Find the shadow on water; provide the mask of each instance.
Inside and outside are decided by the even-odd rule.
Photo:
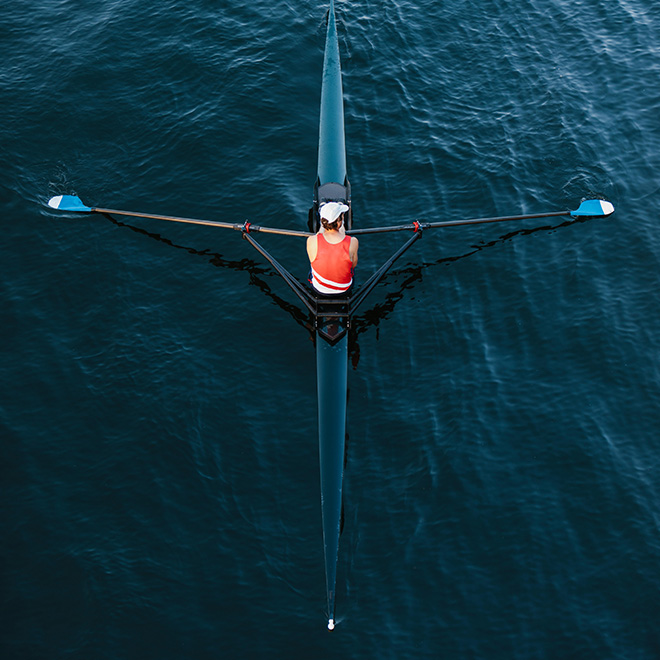
[[[526,236],[541,232],[550,232],[579,223],[588,222],[590,218],[574,218],[558,224],[515,230],[490,241],[473,246],[466,253],[394,269],[383,278],[380,287],[385,287],[395,279],[399,281],[395,288],[387,293],[384,300],[354,317],[349,332],[349,355],[353,369],[357,368],[360,352],[358,337],[373,327],[378,332],[380,323],[388,318],[409,290],[422,280],[424,272],[430,268],[452,263],[471,257],[478,253],[522,236]],[[307,331],[312,342],[316,341],[316,336],[313,316],[296,305],[286,300],[273,291],[263,277],[270,277],[278,275],[273,269],[246,257],[240,260],[228,260],[218,253],[179,245],[158,233],[150,232],[144,229],[118,220],[107,214],[102,214],[117,226],[124,227],[175,248],[180,249],[197,256],[208,257],[210,263],[218,268],[244,272],[249,274],[249,285],[257,287],[275,304],[292,317],[295,322]]]
[[[277,276],[276,271],[269,267],[246,257],[239,260],[226,259],[222,254],[208,250],[202,250],[177,244],[159,233],[151,232],[144,229],[119,220],[104,212],[104,216],[117,226],[126,228],[177,249],[183,250],[196,256],[207,257],[210,264],[222,269],[244,272],[249,275],[249,285],[257,287],[279,307],[289,314],[297,323],[309,331],[310,337],[314,339],[314,324],[309,314],[296,305],[289,302],[275,293],[261,276],[268,277]]]
[[[591,218],[574,218],[557,224],[515,230],[490,241],[475,245],[466,253],[417,264],[413,264],[393,269],[381,280],[380,287],[387,287],[395,278],[398,284],[385,295],[385,300],[374,305],[354,318],[349,336],[349,353],[353,369],[357,368],[360,351],[358,337],[369,329],[374,328],[379,332],[380,323],[388,318],[394,310],[396,306],[405,296],[407,291],[413,289],[416,283],[422,281],[424,273],[427,269],[463,260],[520,236],[526,236],[541,232],[550,232],[579,223],[587,222]]]
[[[375,326],[377,333],[381,322],[387,319],[409,290],[413,289],[416,283],[422,281],[423,273],[428,269],[466,259],[478,253],[522,236],[526,236],[541,232],[549,232],[578,223],[587,222],[588,218],[578,218],[565,221],[559,224],[515,230],[490,241],[473,246],[469,251],[462,254],[394,269],[383,278],[380,286],[386,286],[395,279],[399,281],[398,285],[386,294],[384,302],[380,302],[355,317],[349,331],[349,358],[354,369],[358,366],[360,354],[358,336]],[[263,278],[278,275],[273,269],[250,259],[232,260],[224,258],[221,254],[180,245],[163,236],[115,219],[107,214],[103,215],[117,226],[124,227],[175,248],[184,250],[190,254],[209,258],[209,263],[219,268],[245,272],[249,274],[249,285],[258,287],[270,300],[292,317],[295,322],[307,331],[312,342],[316,342],[316,336],[313,317],[296,305],[289,302],[275,293]],[[344,454],[344,470],[347,464],[350,444],[350,435],[346,431]],[[340,520],[340,535],[343,531],[345,520],[344,501],[342,497]],[[350,397],[350,387],[346,395]]]
[[[376,327],[392,313],[396,305],[405,296],[405,291],[412,288],[416,282],[421,281],[424,271],[430,268],[463,260],[473,256],[478,253],[502,244],[519,236],[526,236],[541,232],[549,232],[580,223],[587,222],[591,218],[575,218],[558,224],[515,230],[490,241],[471,246],[470,251],[460,255],[445,257],[439,259],[418,264],[410,264],[406,266],[394,269],[383,278],[382,283],[386,284],[395,278],[399,279],[404,276],[404,280],[392,291],[387,294],[384,302],[379,303],[367,311],[355,317],[354,334],[358,336],[372,327]]]

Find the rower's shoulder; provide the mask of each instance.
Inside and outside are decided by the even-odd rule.
[[[316,239],[316,235],[308,236],[306,243],[306,250],[310,261],[313,261],[316,257],[318,249],[318,245]]]

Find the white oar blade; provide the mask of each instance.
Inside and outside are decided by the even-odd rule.
[[[61,211],[78,212],[91,212],[92,208],[85,206],[78,197],[69,195],[61,195],[52,198],[48,201],[48,205],[53,208]]]
[[[613,205],[609,201],[593,199],[594,200],[589,200],[583,201],[578,209],[570,213],[574,217],[603,217],[611,215],[615,210]]]

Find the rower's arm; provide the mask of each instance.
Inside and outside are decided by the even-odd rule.
[[[351,259],[354,269],[357,265],[358,261],[358,251],[359,243],[357,238],[351,236],[351,242],[349,248],[349,255]]]
[[[317,256],[317,239],[316,234],[308,237],[306,244],[308,257],[311,264]]]

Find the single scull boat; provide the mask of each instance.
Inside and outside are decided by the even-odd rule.
[[[421,238],[426,229],[560,216],[579,218],[608,216],[615,211],[613,205],[606,200],[592,199],[583,201],[577,210],[425,223],[420,222],[377,228],[353,229],[350,185],[347,178],[342,83],[334,0],[330,0],[327,25],[321,95],[317,181],[314,186],[313,203],[308,219],[308,231],[262,227],[246,222],[241,224],[143,213],[87,206],[76,196],[62,195],[49,199],[48,206],[62,211],[130,216],[225,228],[241,231],[244,237],[277,271],[311,314],[316,334],[317,387],[321,494],[327,600],[328,630],[335,627],[336,578],[342,507],[342,490],[346,427],[348,352],[348,332],[353,316],[368,294],[381,280],[396,260],[414,243]],[[276,261],[253,237],[256,232],[306,237],[317,231],[319,226],[319,206],[326,201],[340,201],[348,205],[347,233],[353,235],[412,230],[413,234],[353,295],[332,299],[318,297]]]
[[[348,353],[348,336],[341,321],[326,317],[324,321],[317,325],[317,339],[316,343],[319,446],[321,497],[328,617],[328,629],[334,629],[336,573],[341,520],[343,470],[346,428]],[[328,18],[323,69],[319,129],[318,176],[314,189],[314,205],[311,211],[311,230],[316,231],[319,226],[319,204],[328,201],[339,201],[349,205],[347,229],[352,228],[352,215],[350,211],[350,186],[347,180],[343,98],[339,49],[333,0],[331,0]]]

